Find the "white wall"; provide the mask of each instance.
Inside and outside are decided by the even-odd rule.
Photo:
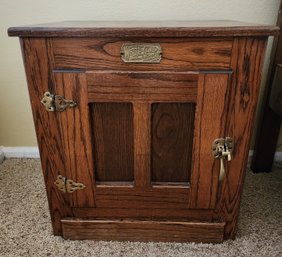
[[[279,0],[239,0],[235,1],[225,0],[144,0],[135,1],[137,0],[86,0],[82,1],[66,0],[21,0],[0,0],[0,145],[11,146],[35,146],[36,142],[26,84],[21,57],[20,48],[17,38],[9,38],[6,31],[8,27],[12,26],[51,22],[65,20],[186,20],[229,19],[268,24],[275,24],[279,5]]]

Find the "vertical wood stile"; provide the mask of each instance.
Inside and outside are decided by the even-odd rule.
[[[198,208],[205,209],[214,208],[218,181],[219,167],[219,162],[212,157],[211,148],[212,142],[217,138],[224,137],[224,127],[227,107],[226,102],[227,90],[229,74],[215,73],[217,74],[202,74],[199,76],[197,105],[196,110],[195,127],[193,157],[192,165],[191,192],[190,208]]]
[[[54,87],[57,94],[65,97],[63,98],[74,100],[77,104],[77,106],[73,108],[68,108],[64,111],[57,114],[60,121],[59,125],[61,129],[61,134],[63,147],[62,149],[65,155],[65,168],[66,166],[65,176],[70,179],[85,185],[84,189],[75,191],[69,196],[71,201],[70,204],[73,207],[81,207],[86,206],[93,207],[95,206],[94,195],[94,171],[90,129],[86,77],[84,73],[72,72],[56,72],[55,75],[56,82]]]
[[[151,138],[150,134],[151,104],[146,102],[133,102],[134,118],[134,171],[135,187],[148,187],[150,184],[150,176],[151,178],[150,169],[150,147]]]
[[[50,211],[54,235],[62,235],[61,217],[72,217],[73,215],[71,208],[69,206],[69,196],[61,193],[56,187],[54,183],[59,173],[65,176],[65,158],[62,152],[62,140],[58,117],[55,113],[51,113],[46,111],[44,106],[41,104],[41,100],[45,92],[50,90],[54,82],[52,71],[54,64],[52,61],[52,49],[48,49],[48,42],[43,38],[40,39],[36,38],[32,39],[26,38],[21,40],[21,44],[29,92],[35,127],[38,140],[41,162],[46,188],[47,195]]]
[[[230,104],[228,111],[226,125],[226,134],[233,137],[235,145],[231,162],[228,163],[228,167],[226,177],[223,182],[219,200],[215,209],[214,216],[226,221],[225,231],[224,239],[235,237],[237,218],[238,220],[240,201],[245,175],[249,149],[250,145],[250,138],[254,122],[254,117],[259,91],[263,61],[265,54],[265,49],[267,41],[267,37],[261,37],[251,38],[243,37],[234,40],[231,62],[231,66],[233,71],[229,94]]]

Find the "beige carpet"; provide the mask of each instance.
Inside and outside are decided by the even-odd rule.
[[[276,170],[272,173],[256,174],[248,172],[243,197],[237,239],[226,241],[222,244],[214,245],[210,244],[178,243],[150,243],[128,242],[106,242],[84,241],[67,241],[59,237],[52,236],[50,221],[39,160],[17,159],[9,159],[0,164],[0,256],[7,257],[34,256],[38,257],[45,256],[73,256],[77,257],[90,256],[130,256],[134,257],[141,256],[158,256],[168,257],[172,256],[215,257],[236,257],[247,256],[270,257],[282,257],[282,170]]]

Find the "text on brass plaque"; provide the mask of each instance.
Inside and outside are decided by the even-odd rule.
[[[156,43],[150,44],[152,43],[127,43],[122,45],[121,50],[121,58],[124,62],[131,63],[158,63],[161,61],[162,55],[162,50],[160,44]]]

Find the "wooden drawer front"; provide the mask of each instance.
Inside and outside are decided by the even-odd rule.
[[[228,69],[230,66],[230,59],[233,40],[229,39],[204,39],[172,39],[168,38],[142,39],[127,41],[119,39],[83,38],[58,38],[52,40],[55,64],[55,68],[84,69],[105,69],[109,70],[113,69],[126,70],[183,70],[214,69]],[[162,50],[162,60],[158,63],[125,63],[121,58],[120,50],[123,44],[131,42],[146,43],[160,43]]]

